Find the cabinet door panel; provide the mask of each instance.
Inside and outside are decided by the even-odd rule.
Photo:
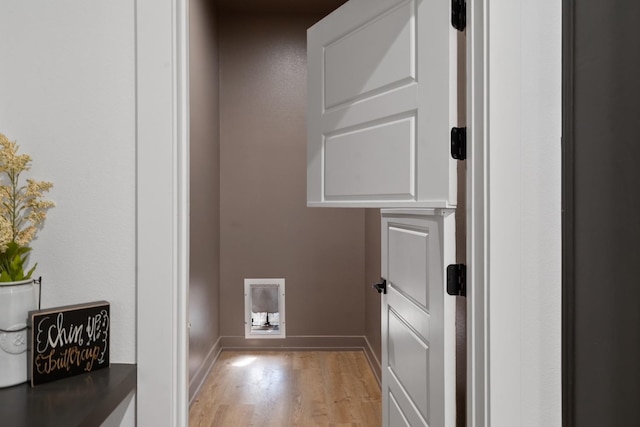
[[[456,185],[455,162],[450,156],[450,128],[457,125],[457,34],[450,24],[450,0],[351,0],[308,30],[308,169],[307,190],[308,206],[401,207],[454,207],[456,202]]]

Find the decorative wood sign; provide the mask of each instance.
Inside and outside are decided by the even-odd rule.
[[[110,304],[104,300],[90,303],[74,305],[34,311],[29,311],[30,341],[30,373],[32,386],[104,368],[109,366]]]

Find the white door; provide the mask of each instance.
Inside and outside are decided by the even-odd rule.
[[[308,30],[308,106],[307,201],[310,206],[376,207],[452,207],[456,205],[456,183],[455,162],[450,155],[450,129],[457,125],[457,31],[451,25],[451,0],[351,0]]]
[[[387,282],[386,294],[382,294],[382,376],[383,426],[390,427],[410,426],[451,427],[456,424],[455,389],[455,297],[446,294],[446,266],[455,261],[455,233],[454,214],[452,210],[382,210],[382,276]]]

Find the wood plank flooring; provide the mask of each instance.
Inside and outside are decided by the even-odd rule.
[[[232,427],[255,426],[275,427],[298,426],[353,426],[376,427],[381,425],[381,393],[367,360],[361,351],[305,351],[241,352],[223,351],[207,378],[190,409],[190,427]]]

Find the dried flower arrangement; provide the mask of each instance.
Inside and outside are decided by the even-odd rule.
[[[22,183],[20,179],[23,172],[30,170],[32,158],[26,154],[18,154],[19,147],[15,141],[11,141],[4,135],[0,133],[0,282],[10,282],[30,279],[38,263],[25,272],[27,259],[31,249],[29,245],[43,225],[48,210],[56,205],[51,201],[44,199],[43,194],[49,191],[54,185],[50,182],[27,179]]]

